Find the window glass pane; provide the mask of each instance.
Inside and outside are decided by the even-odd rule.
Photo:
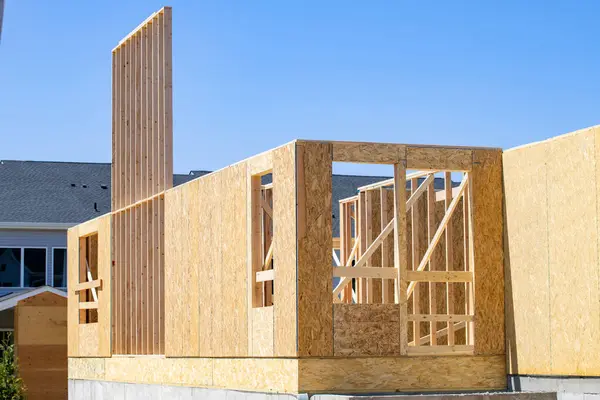
[[[21,248],[0,248],[0,287],[20,287],[21,254]]]
[[[24,287],[36,287],[45,285],[46,257],[46,249],[24,249]]]
[[[67,264],[66,249],[54,249],[53,256],[54,278],[53,285],[56,287],[66,287],[66,280],[65,282]]]

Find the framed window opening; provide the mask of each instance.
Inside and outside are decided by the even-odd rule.
[[[101,282],[98,278],[98,233],[96,232],[89,235],[85,236],[79,238],[79,284],[75,290],[79,295],[79,324],[98,323],[98,296],[97,289],[101,287]]]
[[[252,250],[254,290],[253,297],[253,308],[273,306],[274,302],[274,291],[275,265],[273,243],[273,189],[272,174],[271,171],[251,176],[252,194],[251,200],[252,220]]]
[[[4,246],[0,248],[0,287],[17,288],[26,288],[43,286],[48,284],[47,270],[48,258],[47,247],[27,246]]]

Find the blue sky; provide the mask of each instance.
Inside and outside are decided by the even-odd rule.
[[[598,49],[600,2],[506,1],[173,1],[174,139],[175,172],[219,168],[296,138],[511,147],[600,123],[600,53]],[[164,3],[156,1],[61,1],[7,0],[0,53],[0,159],[110,162],[111,50],[121,38]],[[363,167],[343,164],[336,172],[364,174]]]

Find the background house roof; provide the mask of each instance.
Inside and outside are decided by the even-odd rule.
[[[111,166],[107,163],[59,162],[29,161],[8,161],[0,161],[0,222],[29,223],[80,223],[106,213],[110,211]],[[338,222],[339,200],[356,194],[358,187],[383,180],[390,177],[372,176],[338,175],[334,174],[332,180],[333,232],[334,236],[339,236]],[[187,174],[174,174],[173,185],[177,186],[211,172],[203,170],[194,170]],[[438,190],[443,187],[443,181],[436,179],[435,185]]]

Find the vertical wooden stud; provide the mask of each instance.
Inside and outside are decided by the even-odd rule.
[[[435,185],[434,187],[435,177],[427,188],[427,221],[428,223],[427,228],[428,246],[431,242],[436,230],[435,221]],[[436,292],[437,288],[435,282],[429,282],[429,314],[437,314],[437,294]],[[437,321],[430,321],[430,345],[434,346],[437,345]],[[429,270],[432,271],[437,270],[432,257],[429,262]]]
[[[446,271],[453,271],[453,250],[452,229],[452,225],[450,222],[445,229],[446,259]],[[445,174],[444,184],[445,198],[445,209],[447,210],[452,200],[452,187],[451,172],[446,171]],[[447,314],[454,314],[454,296],[453,283],[446,283],[446,310]],[[449,321],[447,324],[448,336],[448,345],[453,346],[455,341],[454,326],[454,321]]]
[[[420,223],[418,211],[418,206],[415,202],[411,208],[411,252],[412,260],[411,264],[413,270],[416,270],[420,262],[419,251],[419,227]],[[420,305],[420,283],[417,282],[412,293],[413,301],[413,314],[421,314]],[[420,342],[419,340],[420,336],[420,322],[414,320],[413,325],[413,338],[415,346],[419,346]],[[414,177],[411,181],[411,195],[415,194],[418,187],[418,179]]]
[[[408,284],[406,278],[407,254],[406,231],[406,168],[404,164],[398,163],[394,165],[394,265],[397,270],[398,276],[395,293],[396,301],[399,305],[400,311],[400,351],[400,355],[406,355],[408,344],[407,328],[408,324],[407,317],[407,292]]]

